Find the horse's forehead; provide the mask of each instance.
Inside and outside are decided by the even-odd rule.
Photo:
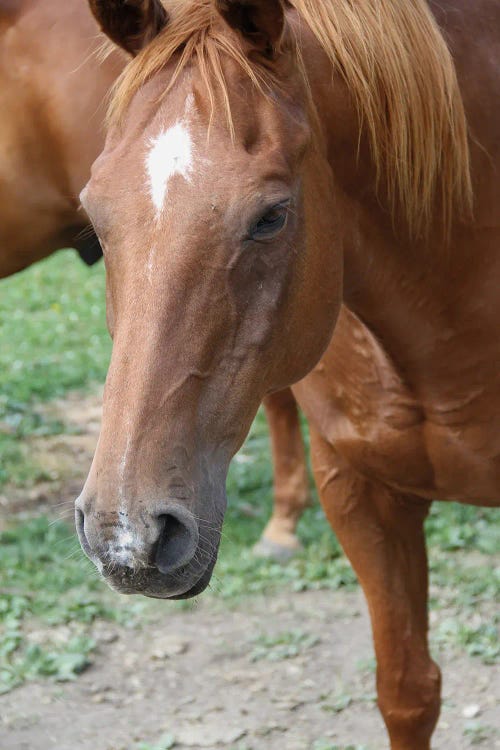
[[[103,159],[93,171],[94,193],[109,194],[128,202],[133,192],[135,206],[156,219],[168,219],[181,200],[192,214],[199,206],[206,206],[209,192],[212,205],[215,200],[235,200],[240,195],[246,200],[249,183],[255,184],[256,190],[274,167],[286,172],[287,153],[296,151],[296,140],[284,125],[285,108],[263,97],[259,100],[259,106],[242,113],[238,106],[234,107],[234,133],[224,124],[213,123],[207,114],[211,104],[203,98],[204,91],[194,75],[185,75],[164,95],[165,80],[161,76],[145,85],[132,100],[124,126],[118,126],[110,131]],[[226,117],[217,110],[216,116]],[[236,94],[233,99],[239,104]]]
[[[198,148],[195,143],[195,136],[193,128],[193,120],[195,116],[195,108],[194,97],[192,93],[187,94],[182,113],[172,122],[170,117],[167,125],[162,117],[155,118],[152,128],[145,136],[146,141],[145,160],[145,172],[148,184],[148,191],[157,215],[163,210],[172,177],[177,176],[190,183],[196,162],[199,158]]]

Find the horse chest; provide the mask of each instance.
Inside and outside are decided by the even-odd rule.
[[[471,394],[467,397],[449,396],[424,405],[408,388],[378,341],[357,317],[344,306],[331,344],[320,363],[307,378],[295,387],[294,391],[311,424],[358,471],[394,487],[431,499],[447,499],[485,505],[497,505],[500,497],[500,438],[491,407],[493,402],[485,391]]]

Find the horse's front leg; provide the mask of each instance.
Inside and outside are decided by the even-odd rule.
[[[310,503],[310,496],[305,453],[296,401],[290,389],[284,389],[265,398],[264,405],[270,430],[274,471],[274,505],[273,512],[260,540],[255,547],[255,552],[259,555],[286,559],[301,547],[296,535],[296,526],[304,510]]]
[[[440,705],[440,670],[430,657],[427,638],[428,625],[427,608],[428,573],[423,525],[430,504],[412,496],[397,492],[361,475],[337,456],[331,446],[311,430],[311,451],[315,477],[326,514],[357,574],[367,599],[372,625],[377,664],[377,680],[378,702],[390,736],[392,750],[429,750],[431,736],[439,715]]]

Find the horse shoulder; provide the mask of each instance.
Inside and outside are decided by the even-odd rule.
[[[313,371],[293,389],[309,420],[320,433],[349,463],[360,471],[396,487],[417,488],[424,493],[431,493],[434,486],[434,471],[426,450],[425,431],[425,414],[416,397],[382,344],[357,315],[343,305],[332,341],[323,358]]]

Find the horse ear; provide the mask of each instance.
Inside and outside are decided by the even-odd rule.
[[[168,15],[160,0],[89,0],[90,9],[104,33],[115,43],[134,56],[153,39],[166,25],[168,21]]]
[[[275,55],[282,37],[284,26],[284,9],[282,0],[215,0],[216,8],[228,24],[237,31],[256,48],[263,53],[271,57]]]

